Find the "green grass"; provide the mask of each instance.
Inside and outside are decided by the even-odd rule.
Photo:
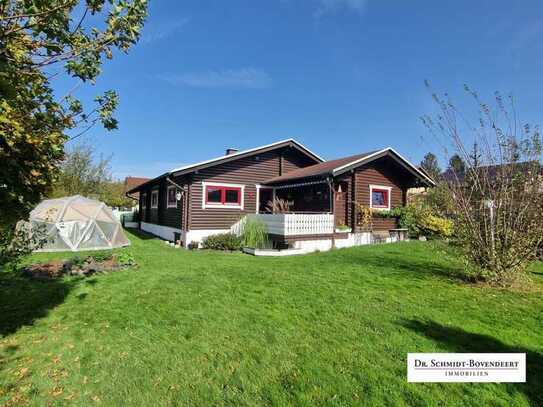
[[[143,236],[131,235],[132,246],[125,250],[133,254],[139,265],[138,269],[80,279],[45,282],[30,281],[8,272],[0,272],[0,404],[67,405],[286,405],[528,405],[543,405],[543,302],[541,292],[517,292],[470,286],[454,278],[460,267],[457,258],[441,244],[415,242],[362,247],[288,258],[256,258],[241,254],[178,250]],[[407,352],[520,352],[528,353],[528,384],[411,384],[406,381]],[[543,266],[534,267],[535,286],[543,289]],[[33,255],[32,261],[66,257],[56,254]]]

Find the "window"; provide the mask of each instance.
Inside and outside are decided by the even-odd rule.
[[[174,186],[168,186],[167,191],[167,208],[176,208],[177,206],[177,198],[176,196],[177,192],[177,188]]]
[[[151,194],[151,208],[158,208],[158,190],[153,190]]]
[[[223,184],[207,183],[202,183],[203,187],[203,208],[216,208],[218,207],[234,209],[243,209],[244,185]]]
[[[376,209],[383,209],[390,210],[390,203],[391,187],[379,186],[370,185],[370,207]]]
[[[144,192],[141,196],[141,205],[142,209],[146,209],[146,195]]]

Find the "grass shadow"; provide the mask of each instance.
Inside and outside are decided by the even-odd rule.
[[[129,235],[133,235],[137,237],[142,240],[146,240],[159,239],[158,237],[150,233],[144,231],[140,229],[132,228],[124,228],[124,231]]]
[[[31,325],[38,319],[45,317],[50,310],[63,303],[65,299],[75,283],[59,279],[47,281],[38,281],[27,278],[14,271],[4,271],[0,270],[0,338],[16,332],[23,326]]]
[[[399,322],[402,326],[433,340],[444,346],[452,352],[477,353],[526,353],[527,372],[526,373],[526,383],[504,383],[509,393],[522,392],[527,396],[533,405],[543,405],[543,354],[539,353],[527,348],[512,346],[506,344],[491,336],[467,332],[461,328],[445,326],[433,321],[415,320],[406,320]]]

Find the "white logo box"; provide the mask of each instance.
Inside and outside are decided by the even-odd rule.
[[[408,353],[407,366],[407,376],[408,382],[478,382],[519,383],[526,382],[526,353]]]

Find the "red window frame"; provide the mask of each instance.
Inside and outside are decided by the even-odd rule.
[[[242,198],[242,188],[240,187],[219,186],[213,185],[206,185],[205,190],[205,201],[206,205],[212,205],[237,206],[241,206]],[[211,189],[220,191],[221,195],[220,202],[209,201],[208,196],[208,191]],[[226,191],[234,191],[238,192],[237,197],[238,198],[237,202],[226,202]]]
[[[390,191],[388,189],[380,188],[372,188],[371,191],[371,198],[370,196],[371,202],[371,207],[374,208],[388,208],[389,206],[389,195]],[[375,192],[379,192],[384,194],[385,201],[385,205],[375,205],[373,202],[373,193]]]

